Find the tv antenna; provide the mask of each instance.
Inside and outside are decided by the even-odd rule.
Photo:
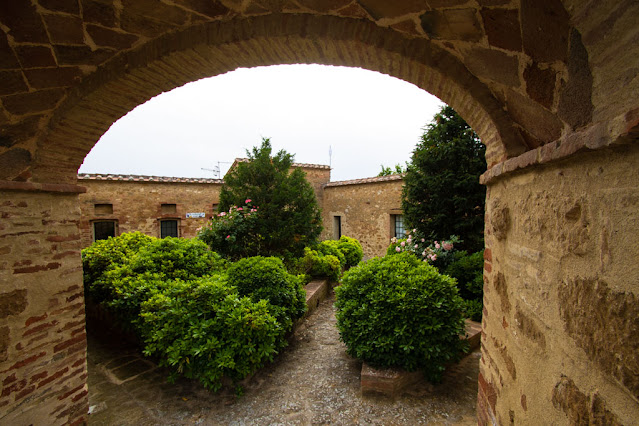
[[[332,147],[333,146],[329,145],[329,168],[331,168],[332,164]]]
[[[221,164],[231,164],[233,163],[229,162],[218,161],[216,166],[213,166],[215,167],[211,169],[207,168],[201,168],[201,170],[208,171],[210,171],[214,173],[216,178],[219,179],[221,178]]]

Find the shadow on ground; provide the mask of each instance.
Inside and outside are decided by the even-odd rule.
[[[362,396],[360,389],[361,363],[346,355],[344,346],[339,340],[333,306],[334,300],[332,295],[296,330],[289,345],[275,361],[255,374],[246,384],[243,397],[236,397],[233,389],[225,389],[215,395],[194,381],[183,379],[174,384],[166,383],[167,372],[141,356],[136,348],[106,336],[89,335],[89,352],[88,356],[90,412],[89,425],[188,425],[192,424],[213,425],[244,425],[377,424],[384,425],[447,424],[476,425],[476,398],[480,353],[476,350],[446,372],[443,382],[436,386],[425,383],[418,384],[403,395],[393,400],[383,397]]]

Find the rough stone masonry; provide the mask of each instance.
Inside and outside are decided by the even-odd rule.
[[[28,0],[0,2],[0,307],[0,422],[10,424],[75,424],[86,421],[87,405],[84,317],[79,249],[81,236],[77,171],[85,156],[113,122],[153,96],[195,80],[243,67],[287,63],[314,63],[362,67],[400,78],[432,93],[457,110],[485,141],[488,169],[482,179],[487,186],[485,300],[478,406],[479,423],[633,423],[639,416],[636,301],[639,290],[639,216],[639,150],[638,3],[633,0],[400,0],[392,2],[375,0]]]

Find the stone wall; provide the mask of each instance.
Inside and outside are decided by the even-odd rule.
[[[392,176],[337,182],[333,182],[327,185],[324,191],[324,199],[323,218],[325,229],[322,239],[332,239],[334,235],[333,224],[333,216],[341,216],[342,235],[358,238],[363,247],[365,259],[384,255],[390,242],[391,234],[390,214],[401,214],[401,192],[403,182],[398,174]]]
[[[80,195],[81,218],[80,223],[82,247],[88,247],[93,241],[93,221],[117,221],[116,235],[126,232],[139,231],[151,236],[160,237],[160,219],[179,219],[179,237],[192,238],[197,235],[197,229],[211,219],[218,201],[223,180],[116,175],[93,175],[85,174],[79,176],[79,183],[88,189],[86,193]],[[342,234],[358,239],[361,243],[366,257],[380,256],[384,254],[390,238],[390,214],[401,214],[401,193],[402,179],[398,176],[362,179],[328,183],[331,169],[327,166],[295,164],[306,172],[306,177],[316,193],[324,224],[322,239],[333,239],[333,216],[342,216]],[[176,204],[176,212],[167,214],[162,211],[162,204]],[[186,218],[187,212],[205,212],[205,218]],[[104,213],[95,206],[110,203],[113,212]]]
[[[139,231],[154,237],[160,237],[160,219],[178,219],[179,237],[191,238],[197,236],[197,229],[210,220],[218,203],[222,181],[214,179],[165,178],[134,176],[110,176],[80,175],[79,183],[87,188],[86,194],[80,195],[81,220],[80,227],[83,247],[89,246],[93,241],[93,230],[92,225],[93,221],[116,220],[118,227],[117,234],[135,231]],[[95,204],[112,204],[113,212],[104,214],[95,209]],[[162,212],[162,204],[176,204],[176,212]],[[205,218],[187,218],[186,213],[205,213]]]
[[[507,179],[497,180],[488,184],[484,309],[479,405],[480,422],[484,424],[517,422],[535,419],[536,424],[634,424],[639,418],[639,245],[639,146],[635,145],[578,155],[568,160],[520,172]]]
[[[69,185],[50,185],[46,187],[23,184],[15,186],[12,190],[0,189],[0,283],[0,384],[0,423],[8,425],[37,424],[56,425],[80,423],[87,420],[88,400],[86,358],[85,310],[80,257],[80,236],[78,232],[80,213],[77,202],[77,188]],[[33,286],[34,279],[41,285]]]
[[[287,63],[314,63],[360,67],[398,77],[434,94],[457,110],[486,143],[488,227],[486,273],[486,314],[478,411],[480,423],[634,423],[639,403],[634,382],[637,376],[636,297],[638,290],[636,268],[636,149],[614,147],[639,141],[639,81],[636,62],[639,52],[639,4],[636,0],[602,1],[570,0],[457,0],[453,1],[307,0],[269,1],[31,0],[0,2],[0,181],[2,217],[0,224],[0,303],[4,324],[0,326],[1,422],[51,424],[81,421],[86,411],[83,328],[63,325],[79,322],[83,316],[80,304],[79,215],[75,185],[82,160],[112,123],[151,97],[189,82],[245,67]]]

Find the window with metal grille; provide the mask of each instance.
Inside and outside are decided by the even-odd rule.
[[[393,214],[395,215],[391,215],[391,218],[393,237],[402,238],[406,237],[405,236],[405,231],[403,219],[403,215],[397,214]]]
[[[116,221],[100,221],[93,223],[94,237],[94,241],[102,240],[106,239],[110,237],[116,237]]]
[[[160,223],[160,238],[171,237],[178,237],[178,220],[161,220]]]

